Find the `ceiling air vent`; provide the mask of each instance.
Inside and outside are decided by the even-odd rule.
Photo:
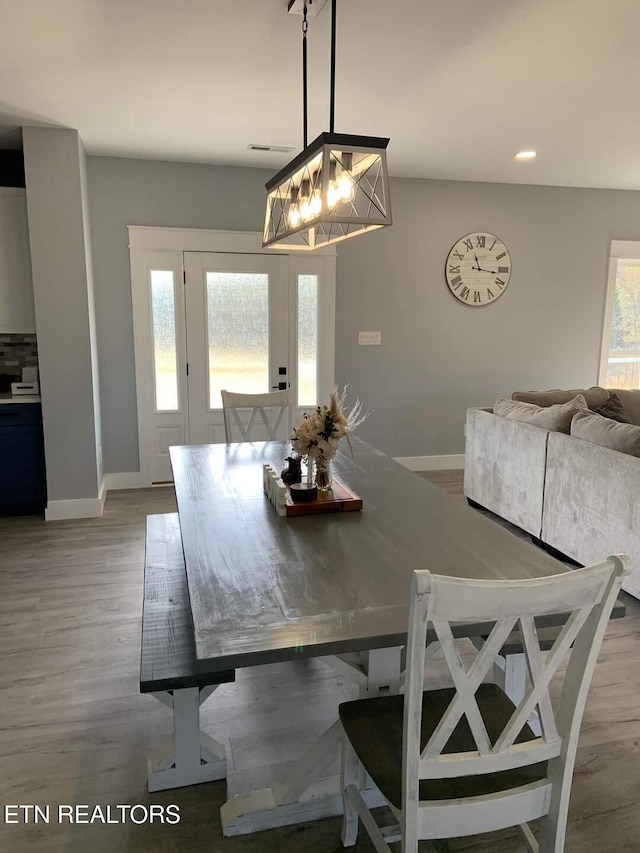
[[[316,17],[322,10],[326,4],[327,0],[307,0],[308,8],[308,17]],[[292,14],[303,15],[304,0],[288,0],[287,5],[287,11]]]
[[[288,154],[294,151],[294,147],[284,146],[271,145],[253,144],[248,144],[248,150],[261,152],[284,153]]]

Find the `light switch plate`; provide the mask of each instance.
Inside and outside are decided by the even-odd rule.
[[[381,345],[381,332],[377,331],[359,331],[359,345]]]

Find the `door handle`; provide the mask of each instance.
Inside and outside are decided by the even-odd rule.
[[[272,390],[286,390],[288,386],[288,382],[280,382],[276,385],[272,386]]]

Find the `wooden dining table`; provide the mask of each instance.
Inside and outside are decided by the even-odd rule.
[[[411,573],[417,568],[460,578],[507,579],[539,578],[567,571],[571,568],[405,468],[364,441],[351,438],[352,456],[346,447],[333,459],[333,474],[363,499],[362,511],[286,518],[278,514],[263,492],[263,465],[281,468],[290,446],[280,442],[170,447],[192,617],[198,670],[207,673],[314,657],[355,681],[362,697],[400,690],[404,647],[406,641]],[[274,786],[231,796],[220,810],[224,834],[235,835],[339,813],[342,805],[336,779],[326,779],[326,769],[334,762],[342,735],[337,719]],[[525,657],[516,655],[503,668],[503,686],[517,701],[525,689]],[[492,626],[466,623],[456,626],[456,635],[481,642]],[[369,805],[378,804],[377,790],[364,792]]]

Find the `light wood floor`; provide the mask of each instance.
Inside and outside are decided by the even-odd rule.
[[[222,853],[337,853],[341,850],[339,818],[232,839],[221,839],[219,809],[226,796],[223,782],[149,795],[146,791],[146,756],[171,730],[170,712],[151,698],[138,694],[139,641],[143,561],[143,533],[146,514],[175,510],[171,488],[110,493],[103,519],[45,524],[35,519],[0,519],[0,796],[1,804],[178,804],[182,818],[179,825],[6,826],[0,817],[0,850],[93,853],[120,851],[215,851]],[[593,683],[582,730],[572,799],[567,851],[640,852],[640,603],[628,598],[628,616],[610,625]],[[227,742],[232,787],[242,788],[248,774],[266,776],[269,764],[281,768],[300,753],[334,717],[337,702],[354,695],[351,685],[316,661],[239,671],[237,684],[223,686],[203,708],[204,730]],[[523,850],[513,833],[451,842],[450,849],[494,853]],[[427,477],[451,493],[461,495],[461,472],[439,472]],[[357,853],[374,850],[362,829]],[[446,847],[425,845],[429,853]]]

